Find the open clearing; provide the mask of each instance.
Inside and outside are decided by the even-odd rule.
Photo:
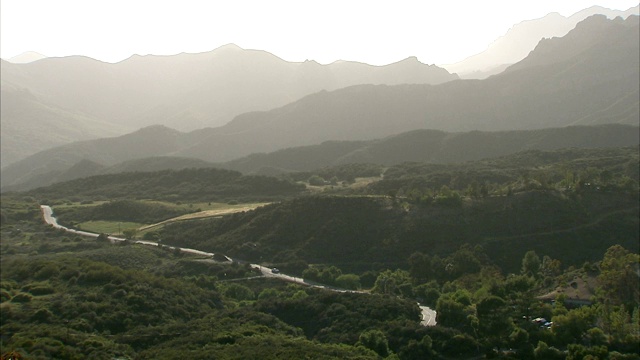
[[[269,203],[250,203],[248,204],[228,205],[219,207],[219,208],[211,210],[206,210],[188,214],[165,220],[161,222],[149,225],[143,226],[138,229],[140,231],[148,230],[152,228],[173,222],[180,221],[221,216],[241,212],[253,210],[259,207],[271,204]]]
[[[130,222],[107,221],[99,220],[95,220],[93,221],[89,221],[78,224],[77,228],[82,230],[96,233],[100,234],[100,233],[116,235],[121,235],[123,230],[132,229],[136,229],[145,224]]]

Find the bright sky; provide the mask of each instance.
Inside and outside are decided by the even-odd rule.
[[[341,59],[383,65],[416,55],[422,63],[435,64],[453,63],[480,52],[517,22],[543,17],[552,11],[567,16],[595,4],[612,9],[625,10],[638,4],[638,0],[528,0],[524,1],[470,0],[395,0],[391,1],[365,0],[224,0],[0,0],[0,57],[7,59],[27,51],[35,51],[50,57],[82,55],[109,62],[121,61],[134,54],[170,55],[185,52],[193,53],[209,51],[227,43],[234,43],[243,48],[265,50],[289,61],[315,60],[325,64]]]

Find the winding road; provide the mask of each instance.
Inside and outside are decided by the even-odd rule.
[[[264,277],[274,278],[301,285],[338,292],[359,293],[368,294],[364,291],[342,289],[307,281],[300,277],[291,276],[279,272],[275,273],[270,268],[257,264],[250,264],[254,269],[259,269]],[[88,237],[97,238],[99,234],[68,228],[58,224],[57,220],[53,215],[53,211],[51,207],[47,205],[41,205],[44,222],[55,228],[63,230],[70,233]],[[436,312],[430,308],[417,303],[421,310],[422,316],[421,324],[424,326],[432,326],[436,325]],[[211,253],[189,248],[178,248],[181,252],[209,257],[213,257],[215,253]],[[160,246],[157,242],[138,240],[132,243],[153,246]],[[112,236],[107,237],[112,243],[125,241],[128,239]],[[234,262],[231,258],[225,256],[228,262]],[[170,250],[176,249],[176,247],[166,246]]]

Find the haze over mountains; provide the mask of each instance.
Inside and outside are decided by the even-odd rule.
[[[501,74],[485,80],[457,80],[438,85],[410,84],[394,85],[361,85],[316,93],[274,110],[250,112],[239,116],[224,126],[185,133],[158,126],[117,138],[79,142],[42,152],[3,169],[2,174],[3,187],[15,185],[51,171],[67,169],[84,158],[106,166],[133,159],[161,155],[195,158],[210,162],[225,162],[255,153],[270,152],[291,147],[312,145],[331,140],[371,140],[418,129],[432,129],[450,131],[483,130],[487,131],[537,129],[575,125],[622,124],[637,126],[639,121],[639,61],[638,50],[639,36],[638,17],[610,20],[601,15],[591,17],[582,22],[565,37],[542,41],[528,57]],[[401,68],[419,64],[409,59],[394,65]],[[318,68],[313,63],[299,64]],[[233,51],[245,52],[234,47]]]
[[[48,57],[44,55],[37,52],[29,51],[18,55],[10,58],[11,59],[7,59],[8,62],[16,64],[23,64],[32,62],[46,58]]]
[[[243,112],[276,108],[315,92],[323,90],[332,90],[356,84],[402,84],[406,83],[437,84],[458,78],[439,67],[420,63],[415,57],[385,66],[376,66],[346,61],[323,65],[310,61],[299,63],[287,62],[265,51],[245,50],[231,44],[206,53],[169,56],[135,56],[116,64],[105,63],[85,57],[48,58],[26,64],[13,64],[2,60],[2,96],[5,104],[11,103],[12,109],[2,113],[2,167],[38,151],[73,141],[124,134],[142,127],[160,124],[184,131],[223,125]],[[39,119],[56,119],[46,123],[46,130],[50,135],[45,142],[40,142],[33,128],[44,125]],[[80,134],[69,130],[69,126],[85,130]]]
[[[438,67],[425,65],[412,58],[385,66],[373,66],[354,62],[340,61],[327,65],[321,65],[313,61],[290,63],[264,51],[242,49],[231,44],[206,53],[169,56],[135,56],[116,64],[110,64],[83,57],[47,58],[40,54],[29,52],[2,62],[2,113],[1,166],[5,167],[36,152],[75,141],[117,136],[151,125],[160,124],[183,131],[223,125],[242,113],[274,109],[321,90],[330,91],[356,84],[437,84],[457,78]],[[568,18],[555,14],[518,24],[481,54],[447,67],[468,76],[468,71],[475,71],[487,66],[501,65],[500,72],[510,63],[523,59],[541,38],[564,35],[579,21],[592,14],[599,13],[610,18],[638,13],[638,6],[623,12],[599,7],[586,9]]]
[[[638,15],[640,9],[638,5],[625,11],[613,10],[598,6],[594,6],[576,13],[568,17],[563,16],[558,13],[551,13],[539,19],[527,20],[515,25],[503,36],[491,43],[485,51],[471,56],[459,62],[441,66],[453,73],[457,73],[461,78],[470,79],[482,79],[500,73],[509,66],[525,58],[541,39],[545,39],[564,36],[581,21],[595,14],[601,14],[610,19],[621,17],[625,19],[631,15]]]

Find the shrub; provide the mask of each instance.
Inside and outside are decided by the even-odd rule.
[[[56,292],[55,291],[53,287],[49,286],[38,286],[31,288],[29,291],[31,294],[36,296],[52,294]]]
[[[26,303],[31,301],[32,300],[32,296],[30,294],[24,293],[19,293],[13,297],[11,301],[13,302],[22,303]]]

